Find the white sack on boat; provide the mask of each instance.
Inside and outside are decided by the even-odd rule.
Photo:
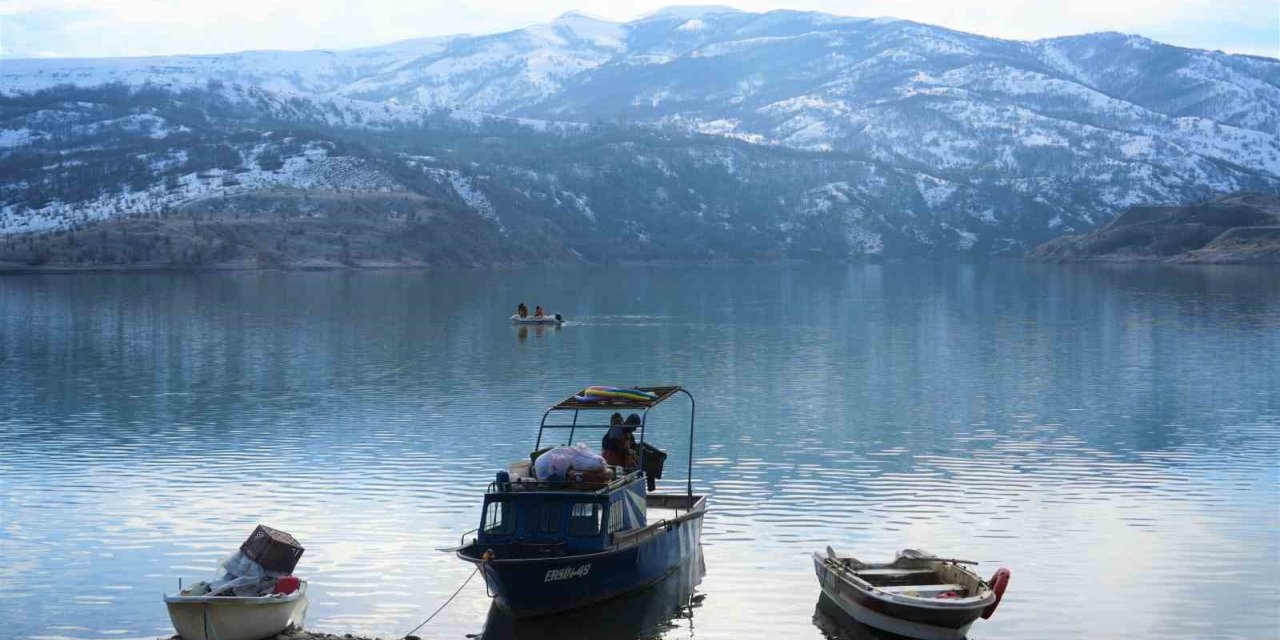
[[[547,481],[565,480],[572,465],[574,455],[572,449],[568,447],[558,447],[539,455],[534,464],[535,475],[538,480]]]
[[[246,597],[265,595],[271,592],[275,585],[277,578],[283,574],[279,572],[269,571],[237,550],[218,563],[222,577],[209,583],[210,595],[232,595]]]
[[[577,471],[603,471],[606,466],[606,461],[602,456],[593,451],[584,443],[578,443],[569,449],[572,453],[571,468]]]
[[[593,451],[584,443],[579,443],[571,447],[563,446],[552,449],[539,456],[534,464],[534,471],[538,480],[551,481],[566,480],[570,470],[589,472],[594,471],[603,471],[607,465],[603,457]]]

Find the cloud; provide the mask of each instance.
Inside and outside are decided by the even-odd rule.
[[[411,3],[387,0],[116,0],[110,3],[84,0],[0,0],[0,55],[11,57],[31,56],[43,51],[57,51],[79,56],[105,56],[225,52],[252,49],[340,49],[433,35],[497,32],[545,21],[573,9],[612,20],[627,20],[665,5],[667,0],[596,1],[552,0],[534,3],[499,0],[423,0]],[[814,10],[846,15],[899,17],[997,37],[1029,39],[1107,30],[1136,33],[1175,44],[1280,57],[1280,5],[1273,0],[1237,0],[1227,4],[1212,0],[929,0],[911,3],[887,0],[730,0],[729,4],[748,11],[779,9]]]

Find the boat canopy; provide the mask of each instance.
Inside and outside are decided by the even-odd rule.
[[[553,406],[549,411],[572,410],[607,410],[611,411],[626,410],[648,410],[659,404],[683,390],[681,386],[656,386],[652,387],[628,387],[635,390],[654,394],[654,398],[647,400],[612,398],[605,398],[593,401],[584,401],[576,394],[569,397]]]
[[[680,385],[670,386],[641,386],[624,388],[650,393],[654,397],[647,399],[606,397],[598,400],[582,400],[581,393],[572,395],[547,409],[544,413],[535,445],[535,451],[542,447],[545,431],[565,429],[569,431],[566,444],[571,443],[577,430],[607,429],[612,426],[607,419],[598,422],[581,420],[583,411],[606,411],[611,412],[636,411],[640,413],[639,435],[638,442],[641,446],[639,457],[643,463],[645,438],[649,411],[673,396],[683,394],[689,398],[689,447],[687,465],[686,490],[688,495],[692,496],[692,477],[694,430],[696,404],[692,395]],[[568,423],[549,418],[556,415],[566,415],[570,416]]]

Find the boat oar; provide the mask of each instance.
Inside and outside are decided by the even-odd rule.
[[[953,563],[957,564],[976,565],[980,564],[980,562],[960,559],[946,558],[948,559],[940,558],[929,558],[932,560],[936,560],[936,561]]]

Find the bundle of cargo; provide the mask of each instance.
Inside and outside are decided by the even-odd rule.
[[[219,578],[210,582],[201,581],[164,598],[172,621],[181,640],[259,640],[272,637],[291,627],[300,627],[304,620],[308,602],[306,596],[307,582],[291,575],[304,549],[290,534],[260,524],[239,549],[219,563]]]
[[[572,489],[594,489],[609,483],[614,477],[604,458],[593,451],[582,442],[570,447],[565,446],[538,452],[533,464],[534,473],[539,481],[564,482],[566,487]]]

